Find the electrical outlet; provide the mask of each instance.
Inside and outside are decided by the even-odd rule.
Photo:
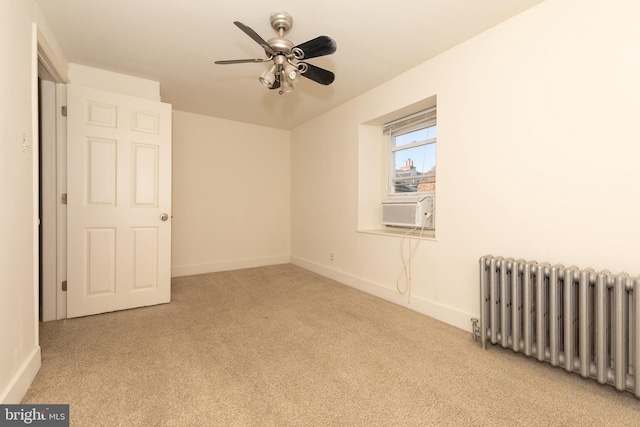
[[[334,254],[332,253],[330,253],[329,256],[330,261],[333,261],[334,259]]]

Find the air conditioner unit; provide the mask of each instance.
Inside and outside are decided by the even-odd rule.
[[[382,224],[389,226],[410,227],[415,227],[427,229],[435,229],[435,194],[423,195],[418,196],[404,196],[390,197],[382,202]]]

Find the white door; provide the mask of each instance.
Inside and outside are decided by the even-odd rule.
[[[67,234],[67,317],[74,317],[170,302],[171,186],[171,105],[162,103],[73,85],[69,85],[67,103],[68,108],[67,125]]]

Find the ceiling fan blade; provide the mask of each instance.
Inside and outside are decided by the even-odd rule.
[[[270,55],[275,55],[276,53],[267,42],[261,37],[251,28],[238,21],[234,21],[234,24],[255,41]]]
[[[270,61],[270,59],[238,59],[236,60],[223,60],[215,61],[215,64],[230,64],[249,63],[260,63]]]
[[[335,74],[332,72],[305,62],[300,62],[307,66],[307,70],[303,73],[300,74],[305,77],[323,85],[329,85],[333,82],[335,78]]]
[[[313,39],[298,45],[294,47],[300,49],[304,54],[300,59],[306,59],[328,55],[332,54],[336,51],[337,47],[336,41],[326,35],[322,35]]]

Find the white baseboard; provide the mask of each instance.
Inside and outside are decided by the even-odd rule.
[[[36,346],[29,356],[24,362],[0,395],[0,404],[19,404],[22,400],[32,383],[41,366],[41,351],[40,346]]]
[[[401,295],[394,289],[389,288],[377,283],[348,274],[302,258],[292,256],[290,262],[295,265],[332,279],[346,285],[415,311],[461,329],[470,332],[472,327],[470,319],[476,316],[445,305],[416,296],[411,295],[411,303],[409,304],[405,295]]]
[[[227,271],[241,269],[259,267],[270,265],[285,264],[290,262],[290,256],[279,256],[260,258],[223,261],[213,263],[193,265],[176,266],[172,266],[171,273],[171,277],[178,277],[201,274],[223,271]]]

